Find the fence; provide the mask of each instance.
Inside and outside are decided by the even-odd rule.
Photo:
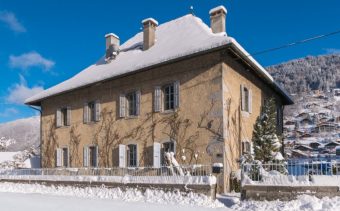
[[[182,166],[178,167],[172,166],[163,166],[159,168],[149,167],[135,167],[121,168],[117,167],[111,168],[53,168],[31,169],[0,169],[0,176],[30,176],[28,175],[37,176],[49,176],[47,175],[54,176],[168,176],[211,176],[212,174],[211,166],[205,165],[193,165],[189,166]]]
[[[251,163],[247,163],[242,165],[242,178],[250,179],[251,181],[255,181],[259,183],[265,179],[263,178],[276,177],[281,176],[281,178],[284,176],[293,176],[296,178],[303,178],[303,176],[308,176],[310,181],[313,176],[331,176],[340,175],[340,161],[334,161],[330,162],[324,161],[319,161],[301,162],[293,160],[290,160],[286,162],[269,163],[265,164]]]

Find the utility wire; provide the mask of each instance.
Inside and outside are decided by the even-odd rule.
[[[291,47],[297,45],[305,43],[319,39],[331,36],[338,34],[340,34],[340,30],[338,30],[325,34],[319,35],[305,39],[297,41],[291,43],[276,47],[267,49],[250,54],[247,55],[247,57],[264,54],[269,52],[276,51],[282,49]]]

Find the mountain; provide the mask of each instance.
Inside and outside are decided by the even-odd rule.
[[[332,55],[309,56],[299,59],[289,61],[285,63],[280,64],[268,67],[267,69],[277,82],[283,87],[291,94],[296,94],[312,90],[318,90],[327,91],[333,88],[340,87],[340,54],[330,54]]]
[[[0,124],[0,148],[4,151],[22,151],[26,149],[38,147],[40,143],[40,117],[36,116],[28,118],[16,120],[11,122]]]

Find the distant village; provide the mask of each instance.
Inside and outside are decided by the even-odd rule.
[[[285,112],[284,123],[284,131],[285,155],[290,158],[327,159],[336,158],[336,156],[340,156],[340,89],[334,89],[327,92],[325,92],[318,90],[300,95],[295,97],[295,105],[287,108]]]

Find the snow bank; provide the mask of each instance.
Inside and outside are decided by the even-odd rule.
[[[211,185],[216,184],[216,176],[128,176],[130,175],[124,176],[72,176],[50,175],[0,175],[0,179],[19,180],[47,181],[66,181],[89,182],[109,182],[127,184],[139,184],[180,184],[189,185],[187,184],[194,185]]]
[[[129,202],[147,202],[164,204],[200,206],[207,207],[215,208],[224,206],[223,204],[217,201],[212,201],[211,198],[201,194],[190,193],[184,196],[183,194],[177,191],[173,192],[165,192],[161,190],[151,190],[149,189],[144,192],[137,189],[127,189],[124,191],[119,188],[115,188],[97,187],[89,187],[83,188],[67,186],[47,186],[36,184],[0,183],[0,192],[14,193],[37,194],[60,196],[76,197],[94,199],[114,199]]]
[[[274,201],[246,201],[240,202],[230,206],[231,210],[246,211],[262,211],[266,210],[277,211],[298,211],[302,210],[307,211],[339,211],[340,203],[340,197],[336,197],[332,198],[326,197],[320,199],[314,196],[306,195],[300,195],[296,200],[286,201],[278,201],[280,200]]]

